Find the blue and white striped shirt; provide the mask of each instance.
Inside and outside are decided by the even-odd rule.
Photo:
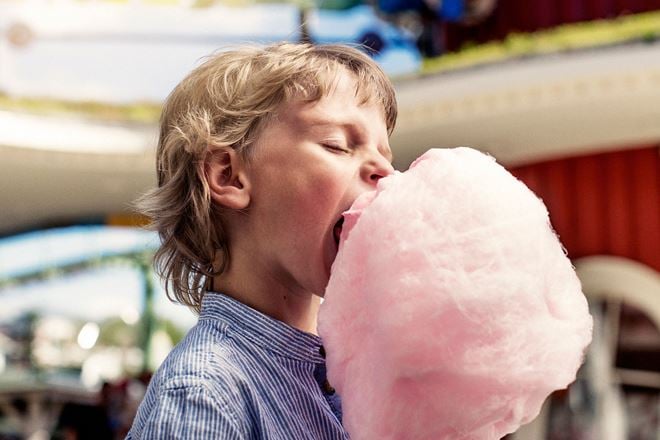
[[[341,407],[339,399],[326,380],[324,354],[320,338],[287,325],[222,294],[208,292],[203,299],[199,321],[173,350],[155,374],[141,404],[127,439],[280,439],[284,440],[311,439],[349,439],[341,424]]]

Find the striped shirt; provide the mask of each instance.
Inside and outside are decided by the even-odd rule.
[[[299,330],[272,318],[222,294],[208,293],[203,300],[198,322],[172,351],[153,377],[138,411],[127,439],[280,439],[284,440],[311,439],[349,439],[341,424],[341,406],[338,396],[326,381],[324,351],[319,337]]]

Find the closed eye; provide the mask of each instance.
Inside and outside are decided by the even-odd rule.
[[[324,146],[323,147],[336,152],[348,153],[351,151],[346,148],[340,145],[334,144],[324,143],[320,145]]]

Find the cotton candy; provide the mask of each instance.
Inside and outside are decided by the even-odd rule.
[[[403,173],[396,173],[380,180],[376,191],[362,195],[346,213],[340,244],[320,311],[318,329],[326,347],[328,379],[342,398],[343,423],[353,440],[385,440],[499,439],[535,418],[548,394],[573,382],[591,336],[592,320],[577,276],[549,222],[548,212],[542,202],[525,186],[490,157],[470,148],[431,149]]]

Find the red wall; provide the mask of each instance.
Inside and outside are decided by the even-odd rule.
[[[551,161],[516,168],[509,170],[528,185],[547,205],[552,223],[572,258],[598,254],[622,256],[641,262],[660,271],[660,144],[627,150]]]
[[[660,10],[660,0],[508,0],[499,0],[494,13],[484,22],[472,27],[466,27],[454,24],[448,24],[445,29],[446,48],[450,51],[458,50],[466,41],[483,42],[502,39],[508,34],[514,32],[529,32],[562,24],[569,23],[615,17],[621,15]]]

